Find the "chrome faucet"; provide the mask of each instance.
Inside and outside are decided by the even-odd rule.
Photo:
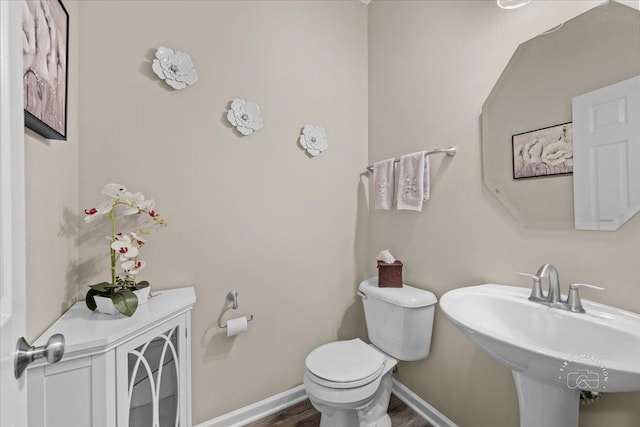
[[[570,291],[565,301],[561,299],[559,274],[555,266],[547,263],[540,267],[535,275],[526,273],[516,273],[519,275],[531,277],[534,281],[531,293],[529,300],[547,305],[551,307],[565,310],[577,313],[583,313],[585,312],[578,292],[580,288],[587,288],[599,290],[604,290],[604,288],[592,285],[576,283],[570,285]],[[547,294],[545,297],[541,284],[541,279],[548,276],[549,286]]]
[[[529,300],[546,304],[554,304],[560,302],[559,274],[556,268],[552,265],[547,263],[542,265],[538,270],[536,274],[522,273],[518,273],[516,274],[532,278],[534,282]],[[549,277],[549,287],[546,297],[542,289],[541,280],[545,277]]]
[[[536,275],[542,278],[548,276],[549,280],[549,286],[547,295],[546,300],[551,304],[555,304],[560,302],[560,296],[559,274],[555,266],[547,263],[542,265],[539,269]]]

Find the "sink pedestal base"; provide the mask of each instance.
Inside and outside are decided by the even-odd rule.
[[[514,378],[518,394],[520,417],[520,427],[578,427],[579,402],[580,390],[561,386],[557,382],[549,384],[521,373],[513,371]]]

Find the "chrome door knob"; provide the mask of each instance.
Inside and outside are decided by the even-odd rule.
[[[45,345],[39,347],[29,346],[24,337],[20,338],[17,343],[14,364],[14,372],[16,379],[20,378],[26,369],[28,365],[34,361],[42,358],[46,358],[47,362],[51,364],[55,363],[61,360],[64,354],[65,348],[65,337],[61,334],[56,334],[51,336]]]

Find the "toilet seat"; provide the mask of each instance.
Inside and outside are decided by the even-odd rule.
[[[308,378],[312,381],[317,384],[328,388],[337,389],[347,389],[360,387],[369,384],[379,378],[383,372],[385,366],[381,366],[375,373],[363,379],[357,381],[349,382],[337,382],[329,381],[315,375],[308,369],[305,370]]]
[[[359,387],[370,383],[378,378],[383,372],[386,359],[384,355],[359,339],[354,340],[333,342],[321,346],[312,351],[307,357],[305,362],[307,373],[310,379],[318,384],[326,387],[342,389]]]

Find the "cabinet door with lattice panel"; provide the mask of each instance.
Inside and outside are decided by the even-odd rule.
[[[170,320],[146,332],[117,348],[117,411],[118,427],[188,427],[187,401],[189,394],[187,388],[188,363],[186,339],[187,333],[184,315]]]

